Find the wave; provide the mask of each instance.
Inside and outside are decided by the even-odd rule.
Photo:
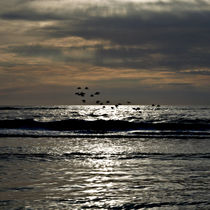
[[[13,158],[22,159],[37,159],[50,160],[71,159],[108,159],[126,160],[133,159],[158,159],[167,160],[174,159],[185,160],[194,159],[210,159],[210,153],[191,153],[187,154],[183,153],[184,154],[174,153],[118,153],[109,154],[103,153],[95,153],[77,152],[73,152],[71,153],[56,154],[40,153],[1,153],[0,156],[0,160],[3,159],[15,159]]]
[[[145,203],[135,204],[137,203],[126,203],[119,206],[116,206],[109,208],[110,210],[123,209],[139,209],[162,208],[170,209],[176,207],[182,207],[184,209],[188,208],[186,207],[191,207],[192,209],[192,205],[206,205],[206,206],[210,204],[210,202],[206,201],[192,201],[188,202],[186,201],[184,202],[169,202]],[[95,207],[94,205],[93,208]],[[90,207],[91,209],[91,206]]]
[[[16,119],[14,120],[0,120],[0,129],[29,129],[42,130],[67,131],[83,131],[98,132],[121,131],[127,131],[136,130],[134,131],[143,130],[158,130],[162,131],[166,130],[175,131],[210,131],[210,120],[179,120],[168,122],[151,122],[153,121],[145,122],[132,122],[120,120],[100,120],[90,121],[79,119],[72,119],[57,121],[51,121],[45,122],[41,121],[37,121],[33,119]]]
[[[62,109],[60,110],[65,109],[67,109],[67,107],[62,107],[58,106],[52,107],[53,106],[48,107],[44,106],[46,107],[42,106],[26,107],[20,106],[22,107],[16,106],[2,106],[1,105],[0,110],[4,110],[2,111],[7,110],[53,110]]]

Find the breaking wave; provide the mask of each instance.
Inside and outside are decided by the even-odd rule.
[[[210,130],[210,120],[180,120],[172,122],[168,122],[164,123],[160,122],[133,122],[118,120],[98,120],[92,121],[76,119],[63,120],[59,121],[51,121],[45,122],[41,121],[37,121],[33,119],[16,119],[14,120],[0,120],[0,128],[15,129],[22,129],[20,128],[29,129],[43,129],[59,131],[85,130],[94,131],[104,131],[102,132],[111,131],[117,131],[140,130],[169,130],[173,131],[178,130],[200,130],[204,131],[206,130]]]

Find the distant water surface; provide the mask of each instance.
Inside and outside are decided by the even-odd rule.
[[[48,107],[44,106],[26,107],[0,107],[0,136],[28,136],[47,137],[81,136],[95,135],[99,136],[110,135],[114,135],[128,137],[140,136],[159,137],[163,136],[168,137],[205,137],[209,138],[210,132],[210,106],[163,106],[159,107],[155,106],[119,106],[117,107],[108,105],[104,107],[102,106],[52,106]]]
[[[159,107],[147,106],[120,106],[116,108],[97,106],[58,106],[44,107],[37,106],[35,107],[0,107],[0,209],[98,209],[210,209],[210,107],[202,106],[163,106]]]

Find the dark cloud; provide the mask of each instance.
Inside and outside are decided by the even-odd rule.
[[[49,47],[38,45],[19,45],[21,46],[16,46],[10,47],[7,49],[6,50],[7,52],[11,52],[16,54],[20,56],[38,57],[51,57],[60,56],[62,55],[62,51],[61,49],[56,47],[52,47],[48,46]]]
[[[26,9],[28,10],[22,10],[10,12],[7,12],[3,14],[0,16],[2,19],[11,20],[19,20],[36,21],[40,21],[57,20],[63,20],[64,18],[64,17],[50,13],[45,13],[37,12],[31,9]]]
[[[182,16],[178,16],[167,12],[160,13],[148,11],[148,18],[144,18],[144,16],[136,14],[132,15],[100,17],[88,17],[74,21],[70,21],[59,22],[51,26],[44,27],[36,32],[46,38],[59,38],[75,36],[90,40],[101,40],[109,41],[111,44],[107,50],[107,46],[92,46],[95,52],[92,58],[76,57],[69,56],[63,54],[63,50],[55,47],[29,46],[15,47],[9,49],[9,50],[20,55],[27,56],[38,56],[55,57],[66,62],[77,61],[83,61],[100,66],[112,67],[145,68],[166,68],[177,71],[184,69],[195,68],[204,68],[210,66],[210,55],[209,51],[210,43],[210,38],[208,34],[210,34],[210,12],[207,11],[203,12],[188,12]],[[76,50],[86,53],[83,47],[78,47]],[[72,48],[67,50],[70,52],[75,49]],[[31,34],[35,33],[32,30]]]
[[[53,61],[60,61],[66,63],[79,62],[83,62],[95,64],[95,56],[90,53],[92,53],[91,51],[98,45],[86,47],[80,46],[82,47],[61,47],[55,46],[35,45],[19,45],[17,46],[12,46],[5,49],[4,48],[5,52],[14,53],[18,56],[21,57],[33,57],[49,59]],[[4,62],[0,62],[0,66],[13,66],[16,64],[9,64]]]
[[[210,5],[207,1],[201,0],[195,0],[183,1],[179,0],[159,1],[159,0],[151,2],[143,1],[135,1],[107,0],[101,0],[100,3],[96,0],[93,0],[89,2],[85,0],[81,0],[78,4],[78,2],[61,0],[47,0],[43,1],[37,0],[11,0],[9,1],[4,1],[0,2],[1,9],[0,10],[0,15],[2,19],[21,20],[37,21],[42,20],[70,20],[74,17],[83,19],[89,17],[112,17],[135,16],[141,16],[146,19],[154,14],[159,14],[163,12],[173,14],[177,16],[182,17],[187,13],[194,12],[208,11],[210,9]]]
[[[120,87],[122,94],[132,95],[138,101],[143,100],[147,103],[157,103],[166,103],[170,101],[177,104],[177,101],[197,103],[205,101],[209,90],[198,90],[193,87],[207,87],[210,65],[210,3],[204,0],[184,1],[176,0],[147,2],[137,1],[103,0],[99,2],[95,0],[89,2],[84,0],[79,1],[49,0],[11,0],[0,2],[0,21],[4,24],[0,31],[4,36],[3,45],[0,49],[3,55],[0,59],[0,68],[1,79],[5,87],[13,87],[13,78],[19,78],[16,82],[20,84],[24,81],[31,79],[31,72],[39,68],[39,61],[44,62],[41,58],[50,59],[52,68],[48,69],[43,83],[57,81],[57,77],[49,79],[53,71],[53,65],[76,67],[72,75],[80,75],[86,71],[81,80],[87,78],[91,79],[98,73],[97,85],[101,84],[110,86],[115,85]],[[32,100],[34,94],[39,98],[46,98],[39,96],[41,89],[34,93],[34,86],[26,94],[24,86],[17,94],[16,102],[19,94],[23,99],[27,97]],[[12,73],[11,69],[18,69],[17,75],[22,67],[26,70],[22,74],[11,77]],[[37,82],[43,73],[41,69],[33,79]],[[37,65],[30,70],[31,60],[35,57],[39,58],[34,61]],[[132,85],[141,90],[129,92],[127,88]],[[132,71],[128,74],[121,74],[118,80],[117,75],[127,69]],[[11,95],[11,91],[5,89],[4,97]],[[50,86],[46,86],[46,93],[51,94]],[[62,40],[68,40],[72,38],[66,47]],[[74,45],[74,39],[78,38],[81,42]],[[57,75],[61,71],[58,66],[54,73]],[[162,84],[164,90],[160,90],[158,78]],[[17,38],[15,32],[19,33],[19,42],[15,41]],[[92,66],[88,71],[83,66]],[[106,75],[107,70],[107,77],[100,77],[102,73]],[[196,84],[194,77],[199,79],[198,84]],[[142,88],[151,83],[151,87]],[[7,85],[7,77],[11,85]],[[54,89],[60,89],[58,84]],[[66,88],[62,88],[58,95]],[[87,47],[84,42],[89,42]],[[158,100],[162,97],[162,102]],[[155,87],[159,88],[156,92]],[[107,79],[110,74],[110,80]],[[186,82],[182,82],[189,78]]]
[[[174,82],[166,84],[164,85],[169,86],[177,87],[182,89],[183,87],[187,88],[191,87],[189,88],[193,88],[193,84],[191,83],[185,83],[187,82],[183,83],[184,82],[180,83],[182,82],[176,83],[172,83]]]
[[[177,46],[170,51],[181,51],[181,45],[187,47],[192,45],[197,46],[208,44],[209,46],[209,36],[207,35],[210,30],[210,22],[208,21],[210,17],[210,11],[204,15],[200,14],[201,15],[190,14],[186,17],[180,19],[180,18],[173,15],[167,14],[157,14],[145,20],[141,16],[137,17],[136,16],[122,17],[92,18],[79,22],[75,27],[71,28],[65,25],[49,28],[49,34],[56,36],[67,36],[72,35],[79,36],[83,37],[87,39],[101,39],[108,40],[114,43],[122,45],[141,45],[146,43],[153,44],[156,46],[164,47]]]
[[[118,45],[121,47],[110,49],[106,49],[102,47],[96,49],[97,53],[97,65],[112,66],[116,67],[116,63],[120,67],[124,66],[134,68],[148,67],[155,66],[165,67],[178,70],[179,69],[197,67],[206,67],[210,65],[210,57],[209,51],[205,50],[210,47],[210,37],[207,35],[210,34],[210,12],[197,12],[188,12],[182,16],[178,16],[167,12],[160,13],[152,12],[148,12],[148,18],[144,18],[141,14],[139,15],[99,17],[87,17],[84,19],[73,23],[68,21],[52,26],[43,28],[39,33],[47,37],[61,38],[62,37],[76,36],[91,40],[101,40],[110,41],[113,45]],[[162,56],[155,60],[154,54],[158,54]],[[147,48],[142,50],[142,45],[147,45]]]

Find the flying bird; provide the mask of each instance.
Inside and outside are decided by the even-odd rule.
[[[79,94],[82,98],[83,96],[84,98],[85,94],[84,92],[80,92]]]
[[[141,109],[139,107],[135,108],[135,107],[132,109],[137,111]]]

